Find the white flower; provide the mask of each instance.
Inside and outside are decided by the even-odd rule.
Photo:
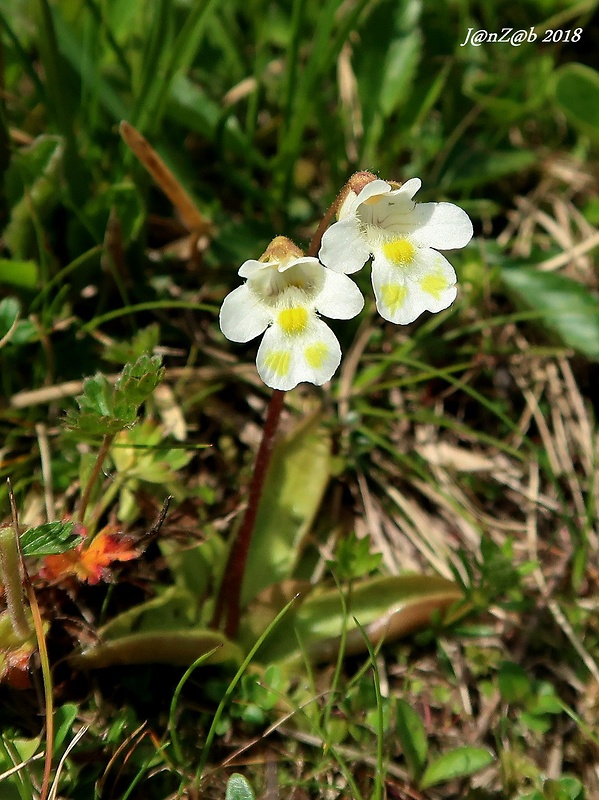
[[[323,237],[319,257],[323,264],[336,271],[349,274],[361,269],[372,255],[372,280],[378,312],[386,319],[394,323],[405,324],[412,322],[424,311],[438,312],[450,306],[457,294],[455,270],[437,249],[447,250],[465,247],[473,235],[472,223],[465,211],[450,203],[415,203],[412,198],[421,187],[421,179],[413,178],[397,188],[380,179],[371,179],[359,192],[349,191],[338,212],[338,221],[328,228]]]
[[[277,237],[271,244],[261,260],[247,260],[239,270],[239,275],[247,279],[246,283],[232,291],[225,299],[221,308],[219,321],[222,332],[229,339],[236,342],[246,342],[265,332],[257,354],[257,369],[264,383],[275,389],[289,390],[304,380],[319,386],[330,380],[340,363],[341,353],[339,343],[330,328],[318,317],[317,312],[331,318],[348,319],[358,314],[364,306],[364,300],[356,284],[345,275],[328,270],[315,258],[303,256],[295,245],[283,237]]]

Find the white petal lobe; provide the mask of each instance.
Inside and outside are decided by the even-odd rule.
[[[324,232],[322,244],[319,254],[320,261],[335,272],[350,274],[361,269],[370,257],[370,247],[362,234],[357,217],[350,217],[335,223]]]
[[[350,319],[360,313],[364,305],[364,299],[360,290],[353,280],[346,275],[328,269],[324,271],[325,277],[324,284],[321,291],[315,299],[315,307],[324,316],[335,319]]]
[[[472,223],[465,211],[452,203],[418,203],[412,213],[412,223],[414,228],[411,234],[412,240],[419,246],[445,250],[463,248],[471,240],[473,233]]]
[[[234,342],[247,342],[259,335],[266,329],[272,319],[269,309],[265,308],[258,297],[249,289],[248,285],[244,284],[234,290],[226,296],[221,307],[219,318],[220,327],[225,337]]]

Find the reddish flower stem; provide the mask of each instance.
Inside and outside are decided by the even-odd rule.
[[[284,402],[285,393],[280,390],[274,390],[269,404],[261,442],[258,452],[249,489],[248,503],[243,520],[231,548],[221,584],[212,624],[213,629],[219,626],[224,612],[225,618],[225,634],[230,638],[235,637],[239,624],[241,591],[250,545],[265,479],[273,451],[278,424]]]

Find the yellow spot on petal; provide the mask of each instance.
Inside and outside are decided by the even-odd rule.
[[[440,297],[441,293],[449,287],[449,283],[447,279],[441,272],[437,273],[431,273],[427,275],[420,280],[420,285],[423,291],[433,296],[437,301]]]
[[[302,307],[284,309],[278,313],[278,323],[285,333],[289,335],[297,335],[302,333],[306,328],[308,321],[308,311]]]
[[[278,376],[285,376],[289,371],[291,356],[289,351],[273,350],[266,354],[264,362],[266,367],[270,369]]]
[[[381,247],[384,255],[389,261],[398,266],[404,267],[409,265],[413,261],[416,251],[414,245],[406,239],[399,238],[387,242]]]
[[[391,313],[397,312],[404,304],[408,291],[405,286],[397,284],[384,284],[381,288],[381,298],[384,305],[388,308]]]
[[[322,342],[318,342],[307,347],[304,352],[305,358],[309,366],[315,369],[321,369],[329,352],[327,345]]]
[[[378,195],[374,195],[368,198],[360,204],[365,205],[374,205],[378,203],[385,195],[379,194]]]

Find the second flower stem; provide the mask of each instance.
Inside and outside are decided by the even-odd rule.
[[[261,442],[259,448],[249,489],[248,504],[240,527],[231,548],[221,584],[211,627],[219,627],[224,612],[225,621],[225,633],[230,639],[236,635],[239,623],[242,585],[252,536],[265,480],[274,447],[279,420],[284,403],[285,392],[279,390],[274,390],[269,404]]]

